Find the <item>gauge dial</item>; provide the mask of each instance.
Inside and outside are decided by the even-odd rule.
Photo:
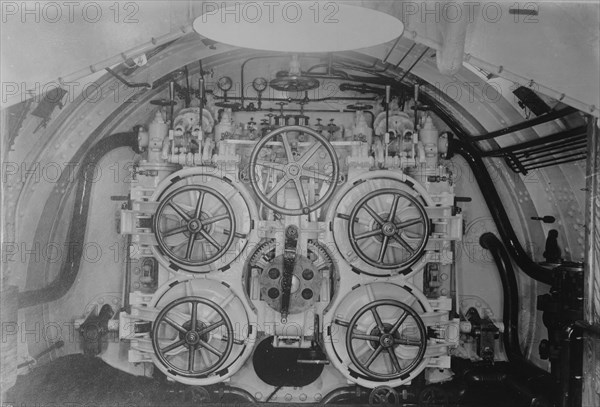
[[[232,87],[233,83],[231,78],[226,76],[225,76],[223,77],[222,77],[218,80],[217,85],[219,89],[225,92],[229,91]]]
[[[268,85],[268,81],[265,78],[259,77],[255,79],[254,80],[252,84],[253,88],[258,92],[262,92],[266,89]]]

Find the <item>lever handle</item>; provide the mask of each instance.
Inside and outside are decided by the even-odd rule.
[[[531,217],[532,220],[540,220],[544,222],[542,223],[554,223],[556,219],[552,216],[544,216],[542,217]]]

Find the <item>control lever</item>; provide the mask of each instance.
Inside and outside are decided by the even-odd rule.
[[[548,233],[545,245],[545,250],[543,256],[548,263],[556,263],[560,262],[561,258],[561,252],[560,248],[558,244],[558,231],[555,229],[551,229]]]
[[[544,216],[542,217],[531,217],[531,220],[540,220],[544,222],[542,223],[554,223],[556,219],[552,216]]]
[[[494,353],[495,341],[500,337],[500,330],[488,316],[480,317],[479,312],[474,308],[469,308],[464,318],[470,323],[472,328],[470,334],[470,335],[476,339],[477,343],[477,353],[483,360],[491,362],[494,360]]]
[[[285,324],[286,323],[289,310],[292,284],[293,274],[296,262],[296,255],[298,234],[298,229],[295,225],[291,225],[286,228],[285,235],[284,258],[283,262],[284,264],[281,282],[282,293],[281,300],[281,322]]]
[[[31,366],[37,364],[39,359],[43,356],[47,354],[56,349],[61,349],[64,345],[64,341],[62,340],[58,340],[58,341],[54,343],[47,348],[36,355],[29,360],[19,364],[17,366],[18,369],[28,366]]]

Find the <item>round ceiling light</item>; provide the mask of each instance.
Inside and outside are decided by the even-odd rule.
[[[400,20],[388,14],[367,8],[334,2],[293,1],[263,2],[238,2],[227,3],[203,2],[201,15],[195,19],[193,26],[197,33],[216,42],[251,49],[286,52],[330,52],[351,50],[373,46],[393,40],[402,34],[404,26]]]

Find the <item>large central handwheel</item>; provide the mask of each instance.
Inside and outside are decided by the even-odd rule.
[[[346,345],[349,357],[358,370],[371,378],[387,380],[391,380],[406,376],[417,367],[422,360],[426,350],[427,342],[427,334],[425,326],[418,313],[408,305],[396,300],[388,299],[383,299],[371,302],[359,309],[349,323],[346,335]],[[395,349],[401,346],[411,348],[406,358],[398,355]],[[381,317],[382,309],[385,314]]]
[[[320,134],[306,127],[300,126],[286,126],[277,129],[263,137],[257,144],[251,154],[249,173],[252,187],[261,202],[270,209],[285,215],[298,215],[307,214],[319,208],[331,197],[335,190],[339,173],[339,161],[333,146]],[[290,182],[294,184],[300,203],[300,208],[291,208],[287,206],[281,206],[273,202],[279,192]],[[283,157],[264,157],[268,146],[283,146]],[[319,192],[321,183],[328,183],[326,191],[318,198],[315,190]],[[311,160],[320,149],[321,153],[316,160]],[[278,135],[282,143],[277,143]],[[304,147],[304,151],[299,151]]]
[[[192,267],[210,264],[225,254],[236,236],[236,223],[231,204],[217,191],[208,187],[197,185],[191,185],[178,188],[167,195],[159,205],[153,220],[154,232],[160,249],[178,264]]]
[[[348,231],[352,248],[361,259],[372,266],[384,269],[406,268],[416,262],[426,246],[430,232],[430,224],[424,207],[416,198],[403,190],[392,188],[386,188],[371,192],[360,199],[351,212],[348,222]],[[372,250],[373,245],[376,249]]]
[[[191,296],[181,298],[170,303],[161,310],[153,324],[152,331],[152,343],[156,356],[169,372],[188,377],[200,377],[205,376],[215,371],[224,364],[231,352],[234,342],[234,333],[231,321],[224,310],[214,302],[204,298]],[[215,335],[217,328],[221,333]]]

